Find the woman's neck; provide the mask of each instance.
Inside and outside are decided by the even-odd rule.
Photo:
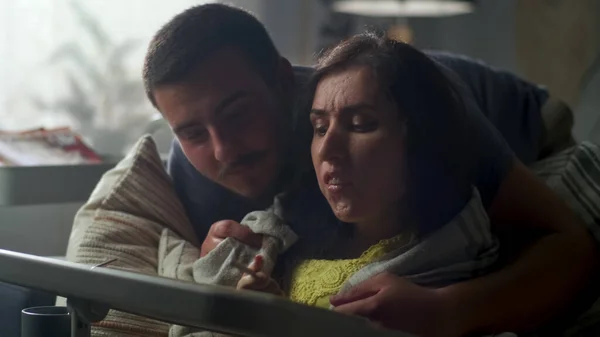
[[[403,220],[397,207],[393,207],[378,215],[355,223],[353,226],[353,232],[352,239],[349,243],[349,248],[355,255],[356,253],[360,254],[372,246],[378,243],[382,240],[390,239],[396,236],[407,228],[407,224]]]

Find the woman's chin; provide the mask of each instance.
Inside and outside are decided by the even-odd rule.
[[[356,220],[360,218],[361,217],[354,213],[356,213],[354,209],[351,205],[344,203],[339,203],[335,205],[331,205],[334,213],[337,219],[343,222],[352,223],[358,221]]]

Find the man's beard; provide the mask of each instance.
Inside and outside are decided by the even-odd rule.
[[[294,151],[295,145],[293,141],[294,137],[292,134],[292,108],[291,99],[287,99],[285,95],[280,94],[279,91],[274,90],[272,91],[276,98],[277,109],[274,109],[275,113],[273,126],[275,129],[275,145],[266,150],[261,150],[241,155],[231,163],[220,168],[218,174],[218,179],[221,180],[233,171],[240,169],[244,169],[262,160],[268,159],[267,156],[276,156],[277,164],[277,170],[274,178],[261,195],[254,199],[261,205],[268,206],[272,204],[275,196],[282,192],[290,179],[290,170],[293,170],[293,164],[298,154]]]

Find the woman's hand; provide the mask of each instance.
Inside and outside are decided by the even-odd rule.
[[[358,285],[347,293],[334,296],[329,300],[337,312],[362,316],[388,329],[398,330],[424,337],[455,337],[461,335],[454,309],[441,292],[435,289],[425,288],[397,276],[387,273],[382,273]]]
[[[248,268],[248,272],[244,273],[237,285],[236,289],[242,289],[258,291],[275,295],[283,296],[283,292],[280,288],[276,281],[262,272],[263,264],[263,257],[258,254]]]

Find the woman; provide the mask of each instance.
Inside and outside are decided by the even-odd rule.
[[[287,197],[287,219],[302,240],[283,259],[283,276],[279,283],[262,276],[243,278],[238,287],[261,290],[281,294],[281,287],[294,301],[329,308],[330,297],[348,289],[357,278],[363,280],[387,269],[404,276],[412,275],[414,282],[433,287],[440,287],[487,271],[498,255],[497,244],[491,235],[477,186],[476,167],[468,147],[470,127],[466,122],[464,106],[455,88],[436,64],[420,52],[408,45],[371,34],[364,34],[353,37],[334,48],[321,58],[309,89],[315,96],[308,100],[311,104],[309,120],[312,140],[311,157],[318,185],[338,221],[310,218],[317,211],[307,214],[305,210],[320,207],[318,198],[308,207],[306,194]],[[425,247],[443,251],[443,240],[452,230],[460,232],[455,217],[465,211],[480,220],[476,225],[482,234],[478,240],[454,242],[449,256],[441,257],[426,251]],[[261,263],[259,258],[251,268],[259,272]],[[304,180],[301,193],[311,193]],[[477,260],[482,264],[478,270],[470,263]],[[475,243],[476,249],[468,252],[470,243]],[[289,203],[303,201],[301,208]],[[424,257],[414,257],[419,250]],[[379,263],[377,268],[369,267]]]
[[[432,336],[455,336],[479,332],[493,332],[507,329],[528,330],[546,323],[550,316],[569,307],[569,298],[587,282],[583,278],[574,283],[565,283],[528,262],[547,255],[545,264],[556,258],[546,250],[566,246],[565,237],[581,246],[568,248],[579,251],[589,243],[572,223],[579,221],[563,212],[564,204],[550,196],[538,200],[561,210],[559,218],[548,222],[553,231],[543,233],[534,248],[525,250],[526,262],[514,263],[503,272],[445,287],[443,282],[459,281],[486,271],[498,252],[484,217],[470,223],[477,225],[479,238],[474,252],[469,253],[469,237],[462,241],[445,235],[465,212],[481,216],[482,207],[493,214],[490,200],[506,192],[489,186],[486,175],[514,181],[514,160],[510,154],[495,152],[486,154],[498,158],[495,163],[507,163],[505,167],[482,166],[478,160],[485,145],[471,143],[469,138],[486,131],[475,128],[468,101],[461,102],[460,88],[448,79],[453,76],[410,46],[371,34],[361,34],[341,43],[320,58],[310,89],[314,96],[310,101],[311,156],[320,189],[339,222],[312,218],[309,209],[321,206],[318,199],[310,200],[310,179],[303,184],[305,196],[298,199],[302,204],[288,218],[302,240],[283,259],[283,278],[277,282],[259,274],[258,278],[246,277],[237,285],[241,288],[260,289],[276,293],[282,288],[293,300],[323,307],[332,305],[336,311],[361,315],[390,327]],[[493,307],[480,302],[472,291],[465,292],[464,284],[516,284],[507,277],[520,277],[519,288],[505,287],[494,296],[513,299],[515,294],[533,297],[548,305],[534,310],[510,300],[496,300]],[[466,259],[444,259],[460,250],[461,243],[466,257],[485,262],[482,268],[450,277],[439,263],[470,262]],[[407,251],[420,245],[428,248],[409,252],[415,260],[425,252],[433,252],[434,274],[442,277],[427,280],[427,263],[418,264],[412,271],[420,274],[406,282],[411,270],[403,265]],[[547,277],[544,285],[522,278],[524,266]],[[560,295],[546,290],[556,288],[565,289]],[[447,242],[452,246],[450,252],[441,250]],[[356,286],[357,275],[366,281]],[[540,224],[532,223],[526,228],[535,228]],[[417,307],[415,314],[406,308]],[[252,269],[260,270],[259,262]],[[538,287],[529,291],[527,285]],[[497,230],[507,230],[495,224]],[[418,287],[414,283],[431,288]]]

